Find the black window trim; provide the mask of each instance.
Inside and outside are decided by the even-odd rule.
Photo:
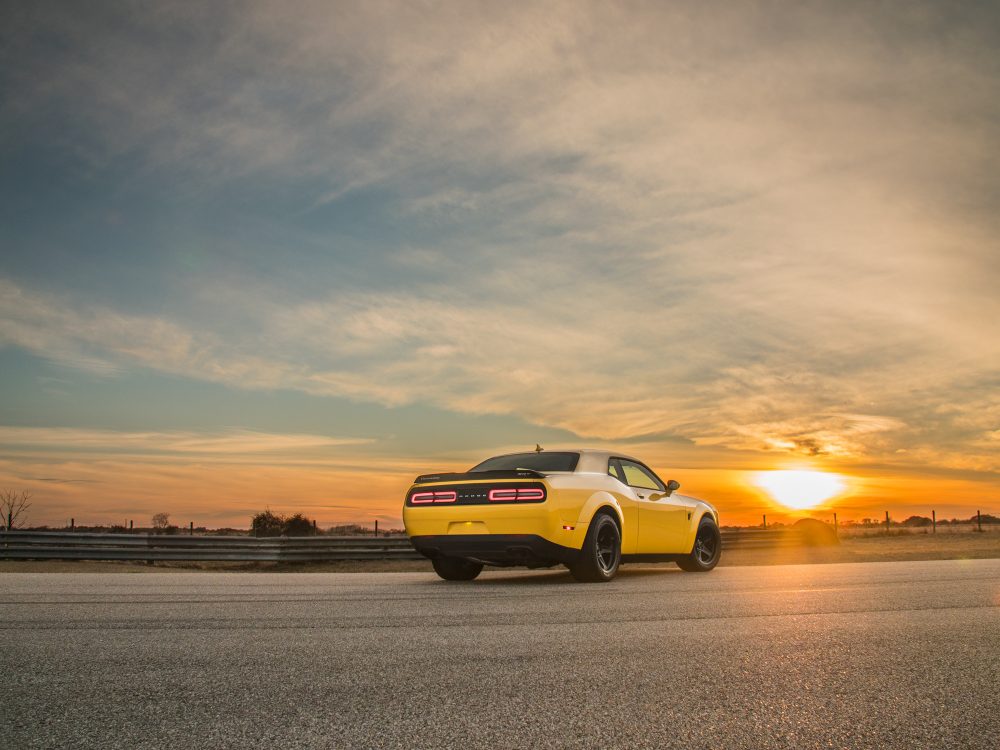
[[[627,461],[643,468],[650,474],[659,485],[659,492],[666,492],[666,485],[654,471],[648,466],[642,462],[635,459],[615,456],[608,460],[613,460],[619,462],[619,467],[622,471],[622,475],[625,476],[624,468],[621,465],[620,461]],[[644,488],[640,487],[636,489],[643,489],[648,490],[651,488]],[[630,487],[635,487],[631,485],[626,485]]]
[[[620,461],[617,457],[611,456],[608,460],[608,475],[615,479],[625,486],[629,486],[623,481],[624,472],[620,465]],[[613,474],[610,470],[613,466],[617,470],[618,474]]]

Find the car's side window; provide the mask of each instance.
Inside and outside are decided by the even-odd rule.
[[[625,479],[617,460],[613,458],[609,459],[608,474],[622,482],[625,483]]]
[[[625,475],[625,481],[629,486],[644,489],[664,491],[664,487],[654,475],[644,467],[636,463],[620,458],[619,463]]]

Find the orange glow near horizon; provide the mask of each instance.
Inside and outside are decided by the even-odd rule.
[[[247,528],[254,513],[268,508],[279,513],[303,512],[323,527],[345,523],[373,524],[377,519],[381,528],[400,528],[402,498],[415,475],[431,470],[462,470],[482,458],[483,450],[475,449],[452,455],[371,455],[370,445],[304,446],[300,442],[244,453],[212,451],[202,442],[188,450],[152,451],[130,439],[114,446],[118,450],[72,449],[63,444],[69,439],[77,446],[88,443],[87,435],[78,431],[49,437],[59,442],[45,451],[39,444],[47,434],[31,433],[32,444],[9,442],[7,455],[0,457],[0,486],[31,491],[34,501],[27,520],[30,525],[66,526],[73,517],[77,525],[148,524],[153,513],[166,512],[177,525]],[[665,449],[652,445],[628,446],[664,478],[681,481],[681,493],[704,499],[718,507],[724,526],[755,525],[765,513],[769,523],[790,523],[807,516],[831,520],[836,509],[841,523],[882,517],[887,510],[896,521],[913,515],[968,518],[979,508],[985,513],[996,513],[995,483],[984,483],[982,478],[867,471],[838,465],[839,474],[788,463],[780,471],[769,471],[774,459],[756,466],[749,460],[737,468],[711,456],[702,461],[677,458],[675,446]],[[771,483],[774,494],[759,479],[793,476],[799,470],[827,492],[810,495],[784,494],[783,485]],[[49,477],[62,477],[73,481],[50,481]]]
[[[754,473],[753,483],[768,493],[775,501],[788,508],[800,510],[814,508],[824,502],[844,492],[846,488],[845,478],[838,474],[815,470],[775,470]]]

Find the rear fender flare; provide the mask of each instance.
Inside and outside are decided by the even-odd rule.
[[[706,517],[718,526],[718,519],[715,511],[703,503],[699,502],[696,506],[691,515],[692,519],[689,523],[687,534],[687,548],[693,550],[696,536],[701,523]]]
[[[578,524],[582,525],[590,523],[597,512],[606,506],[611,509],[619,526],[619,529],[624,536],[624,515],[617,499],[611,494],[605,491],[601,491],[593,494],[582,507],[578,519]]]

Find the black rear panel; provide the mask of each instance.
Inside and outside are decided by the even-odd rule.
[[[479,560],[488,564],[501,566],[524,565],[531,567],[545,567],[560,563],[570,565],[578,559],[580,550],[556,544],[536,535],[515,535],[482,534],[478,535],[440,535],[411,537],[412,545],[421,553],[430,558],[442,556]]]
[[[545,502],[547,493],[544,484],[540,482],[523,482],[484,483],[480,484],[451,484],[429,488],[414,487],[407,496],[406,502],[407,506],[422,507],[449,507],[459,505],[519,505]],[[490,490],[516,490],[519,489],[534,489],[541,490],[542,495],[539,499],[529,500],[520,499],[491,501],[489,497]],[[416,503],[412,502],[413,495],[439,493],[456,492],[456,497],[455,501]]]

